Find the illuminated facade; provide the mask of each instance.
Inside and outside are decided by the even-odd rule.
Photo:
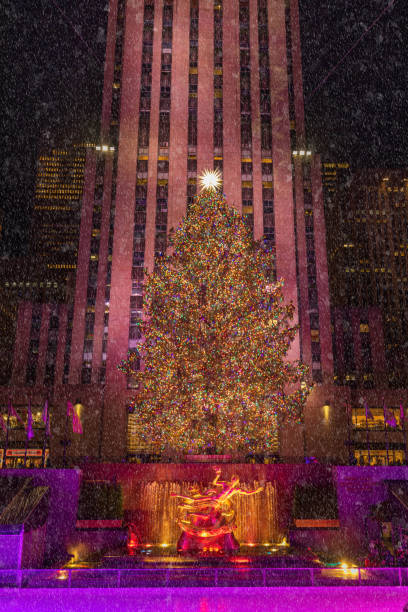
[[[63,285],[69,277],[75,277],[78,249],[82,197],[83,192],[86,150],[90,145],[75,145],[68,148],[54,149],[49,153],[40,154],[38,161],[31,231],[31,253],[35,255],[34,267],[43,267],[47,279]]]
[[[285,278],[284,295],[295,304],[300,330],[289,357],[300,358],[309,365],[316,384],[305,411],[303,427],[289,426],[279,430],[279,453],[284,457],[322,456],[347,457],[344,405],[350,390],[333,386],[333,360],[322,184],[319,157],[308,150],[305,133],[298,7],[297,0],[110,0],[109,10],[100,145],[87,150],[79,238],[74,307],[25,304],[20,307],[12,381],[14,388],[44,396],[47,387],[53,397],[56,426],[64,436],[66,398],[83,405],[84,436],[71,444],[70,454],[116,460],[137,455],[138,443],[127,408],[131,393],[124,375],[116,369],[119,362],[141,341],[137,324],[142,315],[144,269],[153,270],[155,257],[166,250],[168,230],[177,226],[197,191],[197,178],[205,169],[220,168],[227,201],[241,213],[257,239],[263,238],[276,255],[276,278]],[[322,411],[330,399],[331,409],[326,420]],[[62,453],[56,436],[54,453]]]

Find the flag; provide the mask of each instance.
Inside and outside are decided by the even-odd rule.
[[[366,420],[370,419],[373,420],[374,418],[371,411],[370,410],[366,401],[365,399],[364,404]]]
[[[49,410],[48,399],[46,399],[44,405],[42,413],[42,420],[45,425],[45,435],[49,437],[50,435],[50,425]]]
[[[384,403],[383,409],[384,413],[384,419],[385,423],[391,427],[396,427],[397,423],[393,412],[387,408]]]
[[[23,422],[21,418],[17,413],[12,405],[11,400],[9,402],[9,416],[11,416],[15,418],[22,424],[23,424]]]
[[[69,401],[67,401],[67,415],[68,417],[72,417],[74,413],[74,409],[73,404]]]
[[[73,405],[70,401],[67,401],[67,416],[71,418],[72,420],[72,429],[73,433],[83,434],[82,424],[78,415]]]
[[[404,404],[400,403],[400,425],[403,426],[405,419],[405,417],[403,405]]]
[[[79,417],[75,412],[73,416],[72,423],[72,425],[73,433],[82,434],[83,434],[82,424]]]
[[[27,440],[31,440],[34,436],[33,428],[32,423],[32,419],[31,404],[29,401],[27,416],[27,426],[26,428]]]
[[[43,410],[42,413],[42,420],[44,424],[46,424],[48,419],[48,399],[47,399],[44,404]]]

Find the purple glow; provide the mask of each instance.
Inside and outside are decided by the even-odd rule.
[[[370,612],[401,612],[408,601],[408,587],[391,588],[387,587],[350,587],[344,588],[338,587],[326,588],[281,587],[277,588],[214,588],[210,590],[201,588],[163,589],[25,589],[21,590],[7,589],[0,590],[0,600],[1,608],[11,611],[18,611],[29,608],[30,612],[91,610],[97,612],[119,610],[123,611],[154,612],[224,612],[253,610],[259,612],[264,610],[270,612],[300,612],[304,611],[323,612],[357,612],[370,610]]]

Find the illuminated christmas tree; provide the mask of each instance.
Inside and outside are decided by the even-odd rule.
[[[145,443],[159,451],[168,448],[198,452],[214,447],[218,451],[235,450],[244,451],[271,450],[276,441],[277,421],[299,421],[304,403],[310,389],[306,383],[307,369],[302,364],[285,360],[288,349],[298,330],[291,323],[295,307],[284,303],[282,291],[283,281],[274,282],[274,255],[254,239],[238,213],[227,205],[224,196],[216,191],[212,175],[202,178],[205,188],[196,198],[183,222],[169,237],[169,254],[160,258],[154,272],[147,277],[144,302],[145,315],[141,325],[142,343],[118,367],[134,380],[136,391],[130,408],[135,412],[141,435]]]

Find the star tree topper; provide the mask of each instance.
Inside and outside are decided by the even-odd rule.
[[[222,175],[219,169],[217,168],[214,170],[210,170],[206,169],[199,177],[199,181],[201,189],[201,192],[207,191],[208,192],[216,192],[220,189],[222,182]]]

